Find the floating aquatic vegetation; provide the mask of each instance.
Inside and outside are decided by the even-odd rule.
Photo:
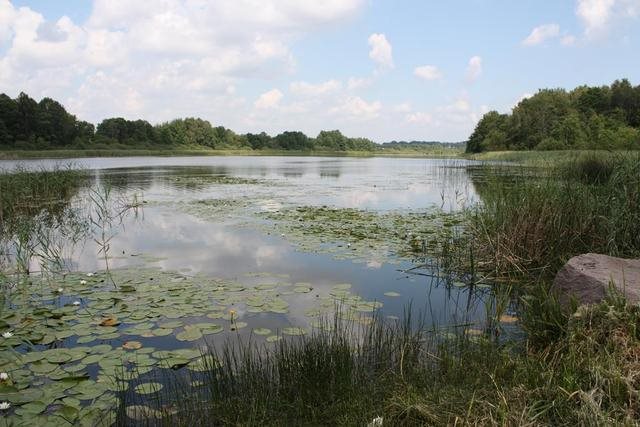
[[[450,213],[437,209],[432,209],[419,212],[410,212],[396,211],[381,213],[349,208],[337,208],[309,206],[305,206],[260,214],[264,218],[270,220],[268,224],[261,223],[260,226],[289,240],[301,250],[307,252],[331,253],[337,259],[377,260],[381,262],[396,263],[402,260],[410,260],[431,250],[441,242],[445,236],[453,232],[462,222],[462,213]]]
[[[330,315],[340,304],[340,318],[360,322],[364,318],[359,312],[369,313],[381,307],[381,302],[366,301],[350,292],[351,284],[338,284],[333,287],[318,287],[310,283],[240,283],[203,276],[188,277],[179,273],[150,268],[131,268],[98,272],[90,275],[83,273],[71,273],[55,278],[55,286],[51,286],[51,277],[29,276],[29,292],[16,291],[9,293],[5,304],[12,309],[0,311],[0,330],[4,332],[0,342],[0,372],[6,373],[8,380],[0,381],[0,402],[5,401],[12,405],[7,413],[18,424],[38,425],[40,416],[71,416],[74,420],[93,419],[93,413],[87,407],[106,407],[118,403],[114,392],[129,388],[128,383],[158,369],[179,369],[183,367],[196,372],[202,367],[200,344],[213,336],[234,333],[252,333],[269,344],[282,338],[261,324],[252,324],[252,318],[261,313],[288,314],[290,302],[286,298],[299,298],[314,290],[314,309],[306,313],[317,318]],[[286,325],[276,328],[281,335],[298,336],[308,333],[310,325]],[[286,275],[256,274],[247,276],[249,282],[262,279],[286,279]],[[139,394],[152,393],[151,383],[136,385],[134,391]],[[154,344],[160,336],[165,349],[156,349]],[[110,286],[111,280],[118,284],[117,288]],[[81,306],[73,303],[82,300]]]

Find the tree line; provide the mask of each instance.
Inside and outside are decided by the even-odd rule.
[[[264,132],[257,134],[239,134],[222,126],[212,126],[210,122],[197,118],[185,118],[154,125],[144,120],[129,120],[122,118],[107,118],[96,126],[88,122],[79,120],[73,115],[67,112],[63,105],[50,98],[43,98],[39,103],[23,92],[14,100],[5,94],[0,94],[0,149],[42,149],[59,148],[82,149],[105,149],[195,147],[205,147],[213,149],[248,149],[358,151],[374,151],[378,145],[366,138],[352,138],[344,136],[339,130],[321,131],[314,139],[299,131],[286,131],[272,137]]]
[[[634,87],[627,79],[615,80],[610,86],[591,87],[581,86],[569,91],[562,89],[543,89],[533,96],[522,100],[513,109],[511,114],[501,114],[496,111],[487,112],[476,126],[467,144],[466,152],[476,152],[502,150],[533,150],[594,149],[640,149],[640,85]]]

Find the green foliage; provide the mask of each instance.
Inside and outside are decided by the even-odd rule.
[[[322,131],[315,140],[298,131],[287,131],[273,137],[265,133],[240,135],[222,126],[214,126],[208,121],[198,118],[185,118],[163,123],[155,126],[144,120],[129,120],[119,117],[105,119],[95,127],[91,123],[77,120],[75,116],[68,114],[61,104],[50,98],[44,98],[38,103],[22,92],[15,100],[4,94],[0,94],[0,148],[11,148],[23,150],[62,148],[110,150],[119,149],[125,150],[158,148],[162,149],[182,147],[223,150],[251,149],[256,150],[285,150],[308,151],[315,150],[338,151],[374,151],[377,147],[375,143],[365,138],[351,138],[343,136],[339,130]]]
[[[615,81],[611,86],[595,87],[582,86],[568,92],[563,89],[543,89],[533,96],[520,101],[510,115],[490,111],[480,120],[470,138],[467,147],[468,154],[486,151],[513,150],[614,149],[640,149],[640,85],[633,87],[627,79]]]

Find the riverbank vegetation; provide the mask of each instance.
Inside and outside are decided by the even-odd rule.
[[[273,137],[264,132],[240,134],[222,126],[214,126],[208,121],[198,118],[182,118],[154,125],[144,120],[129,120],[119,117],[105,119],[96,125],[78,119],[67,111],[60,103],[50,98],[44,98],[38,102],[22,92],[16,99],[0,93],[0,155],[6,158],[17,157],[36,157],[49,155],[60,157],[73,156],[170,155],[196,155],[233,153],[248,154],[256,152],[274,154],[293,152],[299,153],[360,155],[364,153],[376,153],[426,155],[451,155],[463,150],[463,144],[441,144],[437,142],[393,142],[380,145],[366,138],[345,136],[338,130],[323,130],[315,137],[310,137],[299,131],[285,131]]]
[[[488,151],[513,150],[557,150],[596,149],[623,150],[640,149],[640,85],[634,87],[627,79],[614,81],[610,86],[593,87],[581,86],[569,91],[562,89],[542,89],[536,94],[522,100],[515,106],[510,114],[501,114],[496,111],[487,112],[478,123],[468,142],[466,152],[473,153]]]

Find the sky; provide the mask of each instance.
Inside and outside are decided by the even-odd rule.
[[[108,117],[142,118],[154,124],[180,117],[199,117],[242,133],[265,131],[273,135],[286,130],[300,130],[313,137],[321,130],[339,129],[349,137],[366,137],[378,142],[394,140],[434,140],[455,142],[466,140],[481,116],[491,109],[507,113],[522,99],[546,88],[609,84],[618,78],[627,78],[635,85],[640,84],[640,0],[181,0],[0,0],[0,91],[14,97],[23,91],[38,100],[45,96],[56,99],[80,119],[97,123]]]

